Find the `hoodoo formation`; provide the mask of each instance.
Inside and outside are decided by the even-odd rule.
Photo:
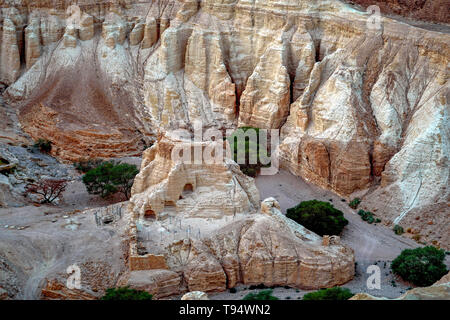
[[[108,289],[127,286],[150,293],[154,299],[209,295],[209,299],[239,299],[253,287],[274,287],[280,298],[302,295],[311,290],[345,285],[357,294],[356,299],[374,298],[372,292],[363,290],[367,265],[383,260],[385,269],[405,249],[429,246],[450,251],[449,157],[450,153],[449,104],[450,95],[449,76],[450,48],[449,1],[231,0],[100,0],[56,1],[0,0],[0,299],[99,299]],[[278,167],[268,188],[263,177],[251,172],[230,154],[230,134],[243,127],[271,130],[270,139],[280,138],[270,149]],[[287,217],[284,209],[312,199],[324,200],[342,212],[348,223],[340,234],[322,234]],[[180,163],[173,158],[177,149],[195,157],[208,152],[221,160]],[[381,290],[377,297],[399,298],[411,284]],[[68,285],[68,267],[80,271],[81,285],[75,288]],[[449,299],[448,280],[428,289]],[[192,143],[200,123],[203,140]],[[208,129],[220,133],[220,137],[208,140]],[[419,289],[409,296],[426,297]],[[260,150],[247,145],[245,152]]]

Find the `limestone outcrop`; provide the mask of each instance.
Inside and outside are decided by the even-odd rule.
[[[19,78],[20,74],[20,54],[17,36],[16,26],[12,20],[8,18],[4,18],[3,23],[1,57],[1,66],[0,64],[1,80],[2,82],[8,85],[12,84]]]
[[[173,160],[174,150],[181,146],[188,154],[193,153],[196,147],[206,151],[208,144],[204,142],[190,144],[186,148],[187,140],[177,139],[172,135],[161,136],[153,147],[145,152],[141,171],[135,181],[128,209],[135,215],[136,227],[132,227],[138,247],[143,247],[141,255],[163,255],[169,270],[163,270],[149,264],[147,270],[131,271],[127,284],[133,287],[144,289],[159,295],[169,295],[187,291],[202,291],[207,292],[222,291],[240,284],[264,284],[268,286],[289,286],[308,289],[330,287],[345,283],[354,277],[354,257],[353,250],[341,244],[338,238],[324,242],[322,238],[286,217],[280,212],[279,205],[274,198],[265,199],[260,206],[254,181],[240,172],[235,163],[225,157],[215,164],[198,163],[178,163]],[[176,287],[177,291],[159,289],[170,287],[165,276],[160,280],[150,275],[162,273],[167,275],[177,273],[183,281]],[[130,259],[139,254],[139,250],[131,249]],[[141,285],[135,278],[147,278]]]
[[[187,293],[180,299],[183,300],[209,300],[208,296],[206,293],[199,291],[195,291]]]
[[[169,133],[160,137],[155,145],[145,151],[140,173],[136,177],[132,189],[132,197],[130,201],[130,210],[136,213],[140,219],[150,216],[160,219],[164,219],[168,212],[180,212],[191,217],[212,218],[241,213],[257,212],[259,205],[259,194],[252,179],[242,173],[236,163],[222,156],[222,160],[210,164],[204,163],[204,159],[200,159],[200,164],[194,159],[186,161],[179,161],[174,157],[179,153],[194,153],[196,149],[206,153],[208,149],[212,152],[215,147],[202,142],[197,143],[182,139]]]
[[[185,1],[169,0],[160,2],[116,1],[80,2],[78,16],[65,4],[55,7],[44,1],[7,3],[3,17],[0,69],[1,81],[8,86],[4,95],[17,109],[23,129],[34,139],[42,138],[51,140],[55,146],[54,155],[66,160],[77,161],[83,158],[137,155],[156,138],[156,132],[192,127],[194,121],[201,121],[205,128],[231,129],[247,125],[281,130],[281,140],[279,151],[282,166],[312,182],[348,198],[359,196],[365,209],[375,211],[387,221],[407,227],[430,229],[430,240],[437,240],[444,248],[450,245],[450,239],[438,238],[448,226],[441,223],[448,215],[449,142],[448,117],[448,93],[449,31],[445,25],[430,25],[393,17],[381,17],[379,26],[368,23],[370,14],[340,0],[309,1],[303,0],[286,0],[274,2],[228,1]],[[412,17],[426,17],[440,21],[446,10],[435,10],[446,1],[417,1],[410,7],[403,1],[385,1],[382,10],[395,8],[396,13],[412,13]],[[420,216],[432,215],[431,228]]]

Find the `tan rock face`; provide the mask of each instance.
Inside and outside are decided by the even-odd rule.
[[[273,198],[263,201],[259,210],[258,194],[253,179],[245,176],[239,171],[234,163],[225,158],[223,162],[212,164],[192,164],[178,163],[173,160],[174,149],[185,144],[187,140],[177,140],[169,136],[161,136],[157,144],[145,152],[141,171],[136,178],[128,208],[135,214],[137,229],[153,228],[144,232],[151,243],[160,241],[157,246],[147,246],[148,254],[154,254],[155,250],[165,256],[168,269],[182,275],[186,288],[181,290],[210,292],[224,290],[235,286],[240,283],[273,286],[289,285],[293,287],[314,289],[342,284],[353,278],[354,272],[354,255],[351,249],[341,244],[339,240],[334,238],[323,245],[322,238],[287,218],[280,212],[278,203]],[[199,228],[198,235],[187,232],[185,238],[180,240],[161,231],[181,227],[190,223],[191,219],[195,219],[195,227]],[[206,143],[195,143],[186,151],[189,155],[197,147],[207,147]],[[133,287],[138,287],[138,283],[133,281]],[[143,236],[135,236],[137,240]]]
[[[20,57],[19,46],[17,36],[16,27],[13,21],[9,18],[5,18],[3,22],[3,27],[1,47],[1,63],[0,67],[1,75],[1,81],[9,85],[14,83],[19,77],[20,73]]]
[[[183,300],[209,300],[208,296],[206,293],[199,291],[195,291],[187,293],[180,299]]]
[[[191,127],[194,121],[202,121],[204,126],[226,129],[244,125],[281,129],[280,153],[282,165],[310,181],[350,198],[353,193],[364,194],[363,204],[393,222],[427,228],[417,216],[446,205],[449,196],[448,181],[448,91],[449,37],[445,27],[424,25],[414,26],[386,17],[380,18],[382,31],[367,27],[368,15],[338,0],[258,2],[251,6],[248,1],[171,1],[146,3],[113,1],[80,5],[81,17],[76,37],[65,33],[68,21],[65,4],[53,9],[48,2],[15,1],[18,9],[4,16],[0,68],[1,81],[8,85],[5,95],[20,111],[24,129],[35,138],[75,137],[57,146],[59,157],[72,160],[87,157],[137,154],[144,144],[154,140],[155,132]],[[57,133],[51,133],[45,121],[34,119],[29,110],[38,110],[41,104],[56,113]],[[407,9],[418,17],[437,7],[427,1]],[[385,6],[392,8],[406,8],[402,1],[388,1]],[[26,61],[28,70],[20,77],[21,61]],[[33,18],[40,12],[39,28],[34,27]],[[438,211],[436,221],[441,221],[445,212]],[[450,241],[440,240],[444,246],[450,246]],[[62,98],[55,92],[68,92]],[[77,154],[77,142],[83,146]],[[27,30],[24,38],[21,34],[23,27]]]
[[[93,17],[87,14],[83,14],[80,21],[79,36],[80,40],[84,41],[91,40],[94,36],[94,21]]]
[[[142,48],[145,49],[152,47],[156,42],[158,39],[158,26],[155,18],[149,18],[146,23],[143,30]]]
[[[26,63],[26,68],[29,69],[33,66],[40,57],[41,52],[40,39],[40,33],[39,22],[36,18],[29,23],[25,30],[25,41]]]
[[[236,213],[253,212],[259,209],[259,194],[252,179],[241,173],[238,166],[229,160],[215,164],[198,164],[178,163],[174,158],[177,148],[182,152],[193,152],[197,147],[204,150],[206,145],[202,143],[192,145],[184,141],[166,137],[160,137],[158,143],[144,153],[144,157],[140,172],[136,178],[132,190],[132,197],[130,201],[130,209],[142,218],[151,213],[161,220],[165,216],[161,216],[169,206],[177,212],[182,212],[193,217],[210,218],[222,217],[224,215],[232,215]],[[195,192],[195,198],[187,197],[191,192]]]
[[[128,280],[127,285],[138,290],[144,290],[150,293],[156,298],[160,298],[178,294],[182,292],[182,287],[180,286],[181,280],[180,276],[175,272],[167,270],[149,270],[145,271],[135,271],[131,272]]]

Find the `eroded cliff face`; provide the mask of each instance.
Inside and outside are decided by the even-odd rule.
[[[205,127],[230,128],[248,125],[281,130],[280,158],[283,166],[308,180],[345,196],[358,192],[364,194],[364,205],[398,224],[414,221],[419,227],[428,222],[414,219],[438,205],[441,209],[432,216],[435,225],[448,216],[449,142],[448,111],[449,87],[448,83],[449,37],[447,33],[431,31],[382,17],[380,27],[368,28],[368,15],[340,1],[309,1],[303,0],[257,1],[169,0],[140,3],[135,1],[79,2],[81,12],[76,17],[63,0],[56,6],[43,2],[6,4],[3,13],[1,76],[8,88],[5,95],[20,107],[20,119],[24,129],[34,138],[47,138],[53,141],[55,155],[65,159],[75,160],[85,157],[102,157],[138,153],[156,131],[191,127],[194,120],[200,120]],[[445,246],[450,239],[440,239]]]
[[[137,250],[130,250],[130,260],[142,262],[131,264],[129,275],[123,277],[124,283],[134,288],[146,290],[160,297],[196,290],[209,292],[222,291],[240,284],[263,284],[269,286],[289,286],[298,288],[315,289],[343,284],[354,278],[354,254],[352,249],[340,243],[339,237],[321,237],[286,217],[280,211],[280,206],[273,197],[260,202],[254,180],[242,174],[234,162],[226,158],[214,164],[190,164],[173,162],[169,156],[176,147],[187,142],[166,136],[159,138],[157,143],[145,153],[141,171],[136,179],[128,208],[135,217],[136,227],[136,247],[145,247],[145,254]],[[200,146],[207,148],[209,144],[193,143],[189,152]]]

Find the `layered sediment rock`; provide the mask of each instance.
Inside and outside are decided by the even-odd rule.
[[[133,196],[130,200],[130,209],[142,219],[146,216],[154,216],[158,219],[168,206],[177,212],[181,212],[193,217],[212,218],[239,213],[246,213],[258,211],[259,206],[259,194],[252,179],[241,173],[237,164],[221,156],[221,160],[215,158],[209,163],[205,163],[204,154],[212,154],[217,150],[223,153],[223,142],[211,146],[208,142],[192,143],[169,135],[160,137],[157,144],[145,151],[140,173],[136,176],[132,191]],[[180,154],[192,153],[192,154],[200,152],[202,158],[182,161],[175,158]],[[195,198],[187,197],[191,192],[195,192]]]
[[[449,171],[448,92],[449,35],[445,26],[412,25],[381,16],[379,26],[368,23],[370,15],[338,0],[258,2],[240,1],[170,1],[163,2],[100,2],[88,5],[80,4],[80,23],[76,30],[78,41],[66,33],[68,16],[65,5],[50,10],[49,4],[40,1],[28,6],[18,0],[16,13],[4,17],[1,69],[2,81],[9,85],[5,95],[19,107],[24,130],[36,138],[51,138],[59,152],[54,154],[71,160],[87,157],[136,154],[156,131],[191,127],[194,121],[202,121],[204,126],[226,129],[244,125],[281,129],[280,162],[295,174],[346,197],[364,194],[363,204],[394,223],[424,227],[427,221],[414,220],[422,214],[443,207],[432,223],[437,226],[447,212]],[[24,45],[20,33],[26,21],[38,8],[42,10],[39,32],[30,26]],[[42,106],[55,112],[55,126],[40,125],[34,117]],[[29,68],[20,78],[21,60],[27,60]],[[33,35],[41,33],[42,41],[39,51]],[[58,138],[67,135],[72,138],[58,144]],[[421,11],[425,12],[431,3],[424,1]],[[30,52],[28,59],[20,59],[23,51]],[[450,239],[439,239],[447,247]],[[101,145],[102,152],[93,151]],[[56,92],[65,92],[63,97]]]
[[[145,153],[141,171],[133,187],[129,208],[134,213],[139,229],[156,224],[159,233],[149,232],[155,241],[165,241],[161,230],[171,228],[172,224],[181,226],[189,219],[196,218],[196,226],[202,228],[199,219],[207,223],[201,232],[204,237],[188,236],[183,240],[169,240],[157,246],[164,256],[169,269],[181,275],[184,282],[179,285],[176,290],[214,292],[231,288],[240,283],[249,284],[264,284],[268,286],[279,286],[288,285],[293,287],[313,289],[343,284],[353,278],[354,272],[354,255],[352,249],[342,245],[337,238],[327,242],[317,235],[284,216],[279,209],[279,205],[275,199],[266,199],[259,208],[256,188],[253,180],[243,175],[237,168],[235,164],[226,159],[213,164],[200,163],[194,164],[173,162],[174,149],[181,146],[186,153],[193,153],[198,146],[203,151],[208,147],[207,143],[193,143],[187,148],[183,146],[187,141],[162,136],[156,145]],[[155,270],[132,271],[127,284],[161,294],[158,287],[167,287],[155,279],[143,285],[136,282],[135,277],[162,271]],[[146,250],[156,250],[148,246]],[[165,223],[163,227],[159,227],[160,223]]]
[[[8,85],[12,84],[19,78],[20,74],[20,54],[17,36],[16,26],[12,20],[6,17],[3,21],[1,56],[0,73],[1,71],[1,81]]]

